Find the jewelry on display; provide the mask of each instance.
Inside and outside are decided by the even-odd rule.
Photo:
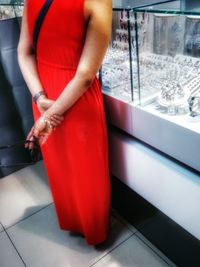
[[[200,111],[196,111],[199,110],[200,106],[199,108],[200,105],[199,100],[200,100],[200,96],[191,96],[188,100],[190,115],[191,117],[195,117],[200,115]]]
[[[196,97],[200,95],[200,62],[199,57],[194,57],[189,49],[197,49],[193,52],[197,54],[200,52],[200,31],[198,25],[200,25],[200,19],[186,18],[186,25],[183,17],[168,14],[151,16],[148,14],[138,13],[136,17],[131,14],[128,18],[127,11],[122,11],[117,14],[113,32],[113,39],[111,44],[104,59],[102,70],[102,79],[105,90],[116,97],[130,101],[131,93],[130,77],[133,76],[133,81],[134,101],[140,97],[144,102],[149,103],[153,102],[157,103],[157,107],[160,112],[172,115],[189,113],[191,108],[194,112],[195,107],[187,100],[191,97],[195,97],[196,104]],[[136,35],[135,28],[137,22],[138,36],[137,44],[139,48],[139,73],[138,73],[136,49]],[[132,48],[132,74],[130,71],[130,45]],[[129,36],[128,26],[130,26],[130,32],[131,36]],[[138,74],[140,83],[138,86]],[[152,42],[152,33],[154,37]],[[194,28],[197,31],[193,32]],[[187,49],[188,51],[184,54]]]
[[[37,102],[40,96],[45,95],[46,97],[46,92],[42,91],[40,91],[34,95],[33,98],[35,104],[37,104]]]
[[[182,114],[187,112],[187,101],[189,97],[190,93],[187,89],[183,88],[179,83],[171,82],[171,84],[166,84],[161,88],[161,92],[159,94],[157,98],[157,102],[162,108],[166,108],[166,112],[170,115]],[[184,109],[185,107],[185,111],[184,113]]]

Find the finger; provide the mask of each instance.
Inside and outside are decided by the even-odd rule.
[[[51,127],[53,128],[57,127],[60,123],[61,122],[57,122],[51,121]]]
[[[33,135],[34,128],[32,126],[32,128],[28,135],[27,136],[26,140],[29,141],[30,141]],[[25,146],[25,148],[29,148],[29,143],[26,143]]]
[[[57,127],[58,125],[56,122],[52,121],[51,122],[51,128]]]
[[[28,141],[30,142],[27,142],[26,148],[31,149],[34,147],[34,137],[32,137],[34,136],[30,137]]]
[[[50,119],[51,124],[56,123],[57,124],[61,124],[62,122],[63,121],[53,118]]]
[[[33,135],[36,140],[39,136],[40,132],[38,128],[36,126],[34,129]]]
[[[49,99],[47,99],[48,104],[52,104],[51,105],[56,101]]]
[[[34,128],[33,126],[27,136],[26,140],[28,140],[32,137],[34,129]]]
[[[51,117],[50,120],[58,122],[60,122],[60,123],[64,121],[64,117],[58,117],[54,116],[56,117]]]
[[[25,143],[24,147],[27,148],[28,148],[28,143]]]
[[[29,143],[29,147],[28,147],[30,150],[34,148],[34,137],[32,137],[30,141],[33,141]]]
[[[58,117],[65,117],[62,115],[58,114],[54,114],[51,116]]]
[[[48,138],[50,134],[43,134],[45,135],[40,135],[39,139],[37,140],[39,140],[39,144],[42,145],[44,145]]]
[[[51,118],[50,120],[51,124],[53,122],[60,124],[64,121],[63,120],[59,120],[54,118]]]
[[[59,118],[64,118],[64,116],[59,114],[53,114],[52,116]]]
[[[60,115],[56,115],[56,114],[50,117],[52,117],[52,118],[62,121],[64,120],[64,116]]]
[[[54,121],[50,123],[52,124],[51,125],[54,127],[58,127],[61,123],[60,121]]]

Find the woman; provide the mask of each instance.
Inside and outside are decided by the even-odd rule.
[[[105,117],[101,89],[96,74],[100,67],[108,45],[111,31],[112,4],[111,0],[76,0],[70,1],[54,0],[47,13],[41,28],[37,45],[37,55],[34,54],[32,41],[35,22],[45,0],[27,0],[25,4],[20,39],[18,49],[18,57],[21,70],[28,87],[36,103],[32,103],[35,123],[27,138],[32,141],[36,137],[40,144],[52,194],[60,228],[83,234],[89,244],[94,245],[101,243],[106,240],[108,236],[110,192],[107,145],[107,134]]]

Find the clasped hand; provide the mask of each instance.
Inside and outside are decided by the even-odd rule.
[[[26,147],[30,149],[31,149],[35,146],[32,142],[37,142],[39,145],[43,145],[45,143],[49,136],[55,128],[61,124],[64,119],[64,116],[62,115],[55,114],[51,116],[50,117],[46,116],[45,111],[47,111],[55,101],[49,99],[44,96],[41,96],[38,100],[37,105],[39,112],[40,110],[41,115],[39,119],[35,122],[32,128],[27,136],[26,140],[32,141],[31,143],[27,144]]]

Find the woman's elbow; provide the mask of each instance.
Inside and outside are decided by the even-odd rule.
[[[86,88],[90,87],[91,83],[92,84],[94,77],[95,76],[89,77],[90,76],[86,77],[85,76],[84,83],[84,87]]]
[[[17,52],[18,60],[22,60],[25,59],[32,54],[32,52],[30,48],[24,47],[24,45],[19,42],[18,46],[17,47]]]
[[[92,71],[88,70],[78,70],[77,73],[77,75],[82,82],[83,86],[86,88],[88,88],[92,83],[96,75],[97,74]]]

